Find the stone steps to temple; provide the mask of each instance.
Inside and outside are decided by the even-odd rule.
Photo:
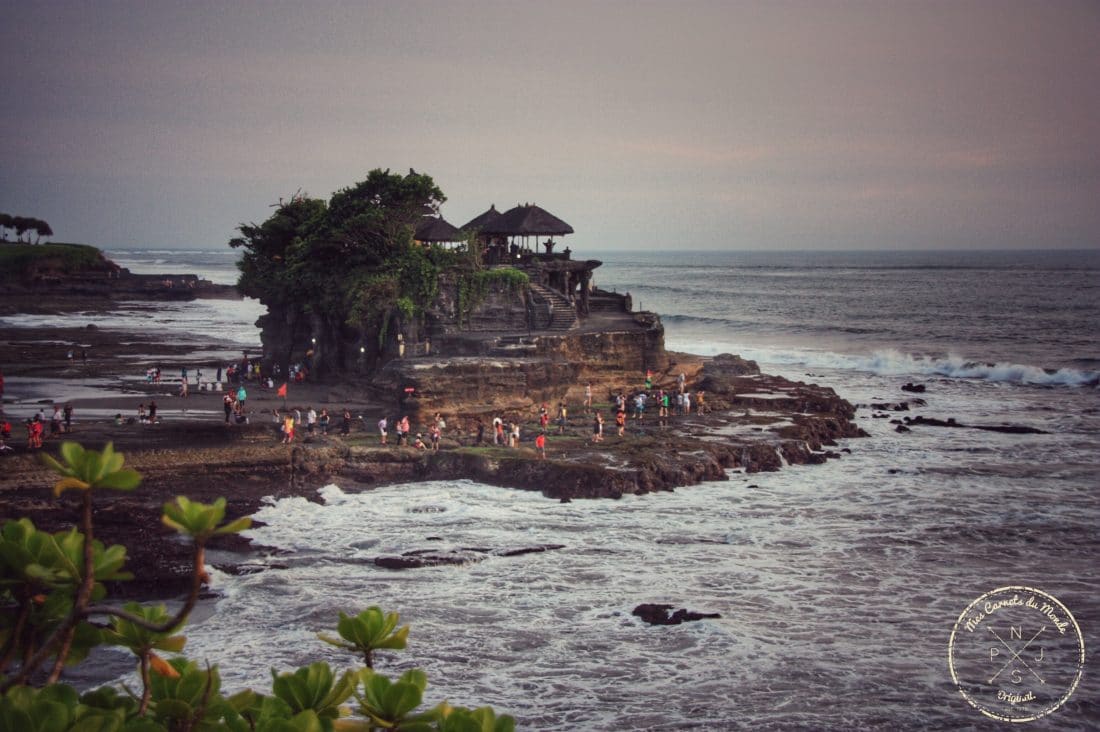
[[[579,320],[574,307],[564,295],[552,289],[536,283],[531,283],[530,288],[537,298],[550,303],[550,321],[547,329],[551,330],[562,331],[570,330],[579,327]]]

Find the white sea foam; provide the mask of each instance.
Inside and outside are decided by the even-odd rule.
[[[1047,369],[1032,365],[1009,363],[982,363],[956,354],[940,357],[909,353],[894,349],[881,349],[868,354],[847,354],[821,350],[786,348],[781,346],[767,347],[745,346],[730,342],[701,344],[696,341],[682,342],[670,337],[667,346],[671,350],[683,350],[708,355],[730,352],[755,361],[762,365],[800,366],[812,368],[844,369],[870,373],[880,376],[919,377],[941,377],[984,380],[1020,384],[1050,386],[1096,386],[1100,380],[1100,372],[1073,368]]]

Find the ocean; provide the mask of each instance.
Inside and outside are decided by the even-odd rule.
[[[1069,689],[1068,698],[1029,729],[1100,728],[1100,668],[1092,657],[1100,637],[1100,252],[826,253],[598,252],[597,286],[631,294],[636,307],[661,313],[669,350],[710,355],[729,351],[756,360],[764,371],[830,386],[859,408],[856,419],[871,437],[844,441],[851,453],[820,466],[793,466],[654,495],[562,504],[536,494],[461,481],[389,486],[359,494],[327,486],[322,505],[297,498],[270,502],[256,517],[266,525],[249,533],[257,543],[278,548],[268,571],[242,576],[214,575],[218,598],[207,619],[188,628],[188,656],[220,664],[226,688],[269,688],[269,668],[290,669],[317,659],[345,665],[348,659],[315,638],[335,626],[337,614],[379,604],[413,626],[407,651],[382,655],[378,669],[395,675],[416,665],[429,673],[428,703],[487,704],[515,715],[522,730],[566,730],[995,728],[959,691],[958,660],[949,662],[949,643],[968,637],[955,626],[972,602],[1000,587],[1034,588],[1061,602],[1083,634],[1086,661],[1079,683],[1055,643],[1030,670],[1048,686]],[[109,255],[136,272],[189,271],[221,283],[235,280],[234,251],[109,251]],[[563,549],[519,556],[492,555],[477,564],[393,572],[374,567],[373,557],[424,548],[476,547],[503,550],[537,544],[564,544]],[[870,404],[915,400],[905,414],[978,425],[1018,425],[1042,431],[1028,435],[919,425],[902,434]],[[669,627],[647,626],[630,614],[639,603],[666,603],[722,617]],[[258,306],[250,301],[217,305],[221,316],[246,338]],[[985,638],[991,654],[1018,663],[1043,644],[1043,636],[1027,648],[1005,627],[1005,649]],[[1008,715],[1028,708],[1029,701],[990,702]],[[900,390],[907,381],[925,385],[922,395]]]

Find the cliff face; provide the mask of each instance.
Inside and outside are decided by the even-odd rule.
[[[546,358],[563,360],[579,365],[582,377],[598,380],[605,376],[627,373],[634,375],[634,381],[641,382],[638,376],[648,370],[663,371],[669,367],[669,358],[664,347],[664,330],[659,318],[652,313],[634,313],[608,322],[605,330],[580,331],[557,335],[542,335],[536,340],[538,354]]]
[[[522,331],[528,329],[528,297],[526,288],[515,288],[502,283],[488,284],[484,292],[476,293],[466,291],[469,286],[452,276],[446,276],[441,279],[435,304],[429,314],[429,331],[432,337],[463,332]]]
[[[417,357],[391,360],[373,377],[372,384],[382,399],[396,403],[399,411],[415,416],[441,411],[474,415],[489,415],[505,410],[525,410],[543,403],[555,404],[586,381],[612,388],[623,389],[642,383],[647,370],[664,371],[669,367],[669,358],[663,347],[663,329],[658,318],[645,314],[634,314],[623,317],[618,327],[612,329],[555,333],[542,332],[521,338],[519,343],[502,346],[496,338],[474,339],[464,345],[474,355]]]
[[[454,357],[446,358],[396,360],[389,362],[375,379],[374,384],[384,396],[391,397],[402,413],[414,416],[426,416],[438,411],[476,415],[487,415],[506,410],[526,410],[542,402],[557,402],[578,378],[579,365],[562,360],[534,358]]]

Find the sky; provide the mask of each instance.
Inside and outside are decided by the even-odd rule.
[[[450,2],[74,2],[10,0],[4,4],[0,67],[0,211],[47,220],[58,239],[107,247],[222,248],[242,224],[267,219],[274,203],[299,191],[325,199],[378,168],[429,173],[446,195],[442,216],[459,226],[488,208],[535,202],[573,225],[572,248],[726,250],[1100,248],[1100,2],[1044,0],[657,2],[454,1]]]

